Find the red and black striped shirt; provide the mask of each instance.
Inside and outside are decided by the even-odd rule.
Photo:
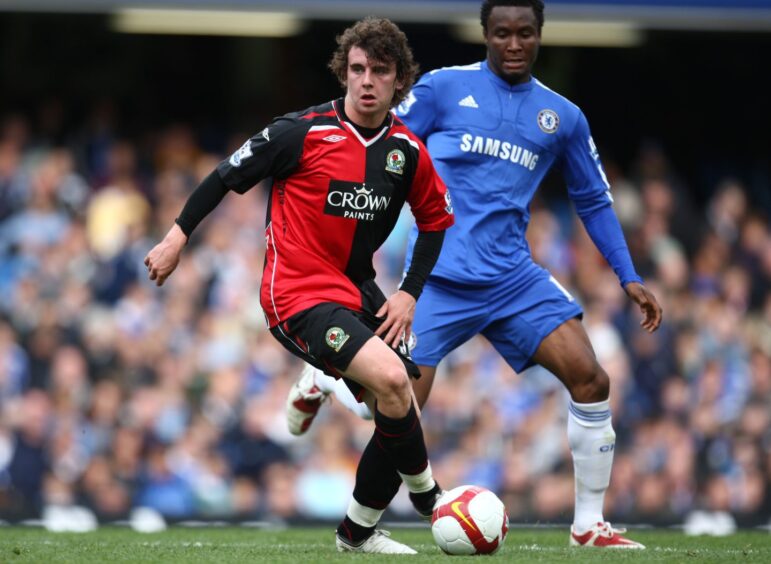
[[[358,311],[362,310],[361,284],[376,277],[371,258],[393,229],[405,201],[409,203],[420,231],[441,231],[451,226],[454,220],[446,187],[436,172],[424,144],[397,118],[390,113],[381,130],[372,138],[366,140],[344,116],[341,99],[277,118],[218,166],[219,175],[228,189],[243,193],[263,179],[273,178],[265,232],[267,248],[261,287],[261,303],[271,327],[301,311],[323,302],[333,302]]]

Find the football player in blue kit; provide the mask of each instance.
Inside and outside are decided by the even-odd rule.
[[[570,393],[567,433],[575,471],[575,513],[569,541],[571,545],[642,549],[603,519],[603,499],[610,480],[615,438],[610,412],[608,375],[599,364],[581,320],[582,309],[549,272],[533,261],[525,236],[530,216],[529,206],[539,185],[552,167],[559,165],[576,211],[593,241],[613,269],[627,295],[639,306],[643,317],[640,325],[651,333],[661,325],[662,309],[636,272],[618,220],[612,208],[613,199],[586,118],[578,107],[543,84],[530,74],[539,50],[544,19],[542,0],[484,0],[480,15],[487,52],[486,61],[436,70],[424,75],[395,112],[425,143],[452,196],[456,223],[447,233],[442,252],[418,299],[412,329],[418,340],[411,353],[423,376],[412,383],[420,406],[427,400],[438,363],[452,350],[481,333],[517,373],[537,363],[555,374]],[[297,435],[306,431],[326,395],[334,391],[344,404],[366,417],[366,406],[357,405],[344,386],[308,366],[291,391],[286,405],[290,430]],[[406,262],[410,264],[416,231],[412,231]]]

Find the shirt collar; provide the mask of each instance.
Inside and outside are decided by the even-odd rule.
[[[533,89],[536,79],[531,75],[529,81],[521,84],[512,85],[503,79],[491,70],[486,59],[481,62],[481,68],[495,85],[509,92],[525,92]]]

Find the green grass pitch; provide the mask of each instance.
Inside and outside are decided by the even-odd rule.
[[[0,527],[0,563],[39,562],[43,563],[62,562],[82,563],[89,562],[229,563],[246,562],[294,563],[367,561],[372,562],[392,562],[396,559],[417,563],[428,562],[453,562],[475,557],[450,557],[443,554],[434,544],[428,527],[420,529],[392,529],[393,538],[408,544],[419,552],[418,556],[400,558],[378,555],[339,554],[335,551],[333,528],[292,528],[281,530],[266,530],[243,527],[201,528],[172,528],[162,533],[142,534],[120,527],[103,527],[94,532],[78,534],[46,532],[40,528]],[[649,529],[632,531],[630,537],[647,545],[646,551],[611,551],[599,549],[568,549],[567,529],[535,528],[511,530],[502,549],[490,561],[513,562],[669,562],[718,563],[771,562],[771,533],[759,531],[746,531],[725,537],[689,537],[678,531]]]

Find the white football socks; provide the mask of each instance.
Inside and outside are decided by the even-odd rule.
[[[568,439],[573,458],[575,479],[575,501],[574,530],[579,534],[585,532],[598,522],[603,522],[603,505],[605,492],[609,485],[615,445],[615,433],[612,427],[609,400],[593,403],[576,403],[571,400],[569,404],[569,412],[567,429]]]
[[[321,370],[317,368],[313,368],[314,372],[313,379],[316,386],[323,392],[328,394],[334,392],[335,388],[334,384],[337,380],[333,377],[326,374]],[[305,366],[311,366],[310,364]]]
[[[353,498],[351,498],[347,512],[347,516],[356,523],[364,527],[372,527],[376,526],[385,510],[379,510],[361,505]]]
[[[435,486],[435,482],[433,478],[430,463],[429,463],[426,469],[418,475],[410,475],[399,472],[399,475],[411,493],[423,493],[431,490]]]
[[[348,387],[342,379],[337,379],[324,373],[323,371],[315,368],[314,381],[316,386],[323,392],[328,394],[333,393],[340,403],[349,410],[364,419],[372,420],[372,414],[365,402],[358,402]]]

